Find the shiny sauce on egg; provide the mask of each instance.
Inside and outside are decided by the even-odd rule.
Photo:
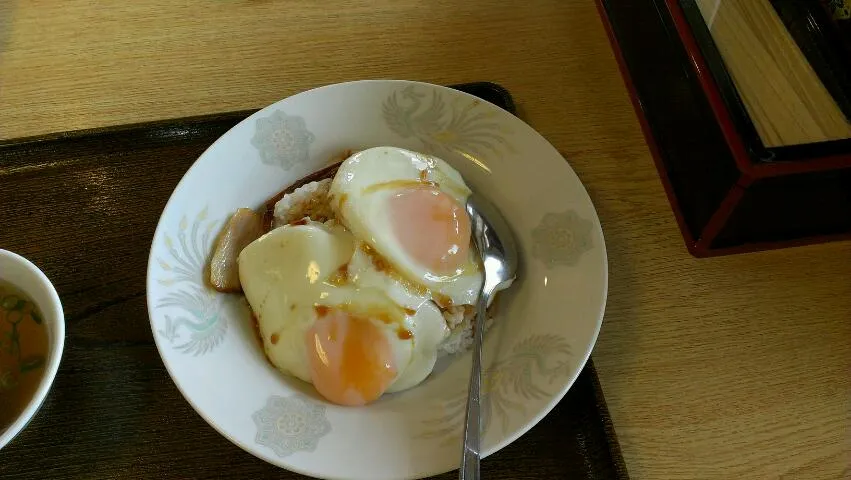
[[[393,267],[389,261],[372,247],[365,242],[360,245],[361,250],[369,257],[375,270],[386,275],[403,286],[409,291],[418,295],[425,296],[429,294],[428,289],[424,286],[410,280]]]

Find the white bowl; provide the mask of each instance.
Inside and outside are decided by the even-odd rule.
[[[29,297],[39,309],[48,333],[48,356],[40,383],[34,395],[17,419],[0,434],[0,447],[1,449],[23,430],[37,413],[44,401],[53,383],[63,354],[65,331],[64,314],[58,294],[52,284],[40,269],[23,257],[12,252],[0,249],[0,280],[12,285]]]
[[[376,480],[425,477],[458,468],[471,354],[444,361],[422,385],[384,398],[363,408],[343,407],[326,403],[310,385],[281,374],[269,364],[255,338],[248,310],[238,296],[218,293],[208,288],[202,274],[214,238],[225,220],[239,207],[256,207],[289,184],[323,167],[344,150],[388,145],[436,154],[454,166],[474,188],[494,202],[514,228],[520,248],[521,270],[518,280],[498,301],[496,322],[484,341],[483,455],[493,454],[527,431],[553,408],[577,377],[590,354],[601,324],[607,291],[607,264],[604,240],[596,212],[582,184],[563,157],[539,134],[513,115],[476,97],[444,87],[409,81],[362,81],[322,87],[287,98],[250,116],[217,140],[192,166],[176,188],[162,214],[152,244],[147,277],[148,308],[154,337],[165,365],[184,397],[211,426],[243,449],[275,465],[315,477]]]

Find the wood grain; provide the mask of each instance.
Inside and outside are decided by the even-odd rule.
[[[610,291],[606,316],[594,357],[630,474],[637,479],[705,479],[850,478],[851,440],[851,244],[846,242],[697,261],[687,254],[639,128],[593,2],[576,0],[535,0],[524,6],[479,0],[420,2],[409,0],[375,2],[334,0],[320,8],[307,1],[247,1],[127,2],[119,11],[84,1],[33,0],[18,2],[7,22],[11,29],[0,57],[0,138],[257,107],[306,88],[338,81],[369,77],[408,78],[443,83],[482,80],[498,81],[513,92],[523,117],[563,153],[589,190],[601,217],[610,259]],[[90,281],[87,292],[70,292],[71,313],[83,320],[68,333],[81,336],[95,349],[100,341],[90,333],[98,321],[143,333],[146,325],[121,326],[124,316],[144,308],[141,285],[127,272],[144,267],[143,254],[128,247],[124,270],[103,270],[103,281]],[[165,426],[170,419],[194,415],[187,405],[151,402],[113,435],[120,439],[150,420],[143,448],[173,433]],[[140,383],[116,389],[115,395],[138,394],[157,382],[170,389],[170,381],[143,373],[160,362],[150,350],[114,359],[139,370]],[[97,251],[99,239],[93,239],[71,257],[47,247],[27,247],[51,261],[71,263],[81,272],[97,265],[84,251]],[[126,174],[116,165],[107,176],[77,179],[81,187],[144,179],[151,171]],[[97,450],[118,459],[144,477],[146,464],[136,450]],[[94,409],[95,402],[107,399],[106,374],[91,366],[102,392],[69,400]],[[199,431],[197,443],[227,442],[208,431]],[[171,443],[180,455],[197,455],[192,448]],[[73,304],[83,294],[101,299],[90,304]],[[126,302],[107,305],[116,292],[125,292]],[[184,477],[203,476],[199,471],[180,470]],[[70,271],[68,282],[83,274]],[[91,476],[81,468],[74,476]],[[542,478],[528,471],[524,478]]]
[[[696,0],[717,47],[762,141],[768,147],[782,146],[851,138],[851,121],[845,117],[791,36],[769,0]]]

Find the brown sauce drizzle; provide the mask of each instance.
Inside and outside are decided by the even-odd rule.
[[[275,333],[273,333],[270,338],[270,342],[274,345],[275,345],[278,343],[279,339],[279,334]]]
[[[416,310],[409,308],[405,307],[404,310],[404,311],[408,316],[412,316],[416,314]]]
[[[412,332],[406,329],[400,329],[397,333],[399,339],[403,340],[407,340],[412,338],[413,336]]]
[[[307,217],[302,218],[302,219],[291,222],[290,225],[294,225],[298,226],[299,225],[306,225],[308,222],[308,217]]]
[[[361,249],[365,254],[369,256],[372,263],[375,269],[380,272],[385,273],[390,273],[394,271],[394,270],[391,264],[371,246],[365,243],[361,243]]]
[[[388,190],[386,189],[394,190],[408,188],[428,187],[435,188],[438,186],[436,182],[420,180],[399,179],[371,185],[363,189],[363,193],[367,194],[382,190]]]
[[[428,294],[428,289],[424,286],[409,279],[397,271],[388,260],[387,260],[371,246],[365,243],[361,243],[360,249],[370,257],[373,266],[377,271],[385,274],[403,285],[404,288],[410,292],[424,296]]]
[[[432,297],[435,303],[442,309],[447,309],[453,306],[451,298],[445,295],[438,293],[433,293]]]
[[[336,270],[328,279],[327,282],[332,285],[336,286],[340,286],[345,285],[348,281],[348,264],[344,264]]]

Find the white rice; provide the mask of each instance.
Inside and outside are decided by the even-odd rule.
[[[463,306],[454,306],[444,311],[443,315],[447,325],[450,330],[450,335],[438,346],[438,357],[460,353],[467,351],[472,346],[473,340],[473,321],[475,317],[475,309]],[[489,329],[493,321],[489,311],[485,323],[485,330]]]
[[[328,195],[332,180],[331,178],[308,183],[287,194],[275,204],[273,218],[272,227],[276,228],[308,217],[312,220],[319,222],[324,222],[335,217],[328,201]]]

